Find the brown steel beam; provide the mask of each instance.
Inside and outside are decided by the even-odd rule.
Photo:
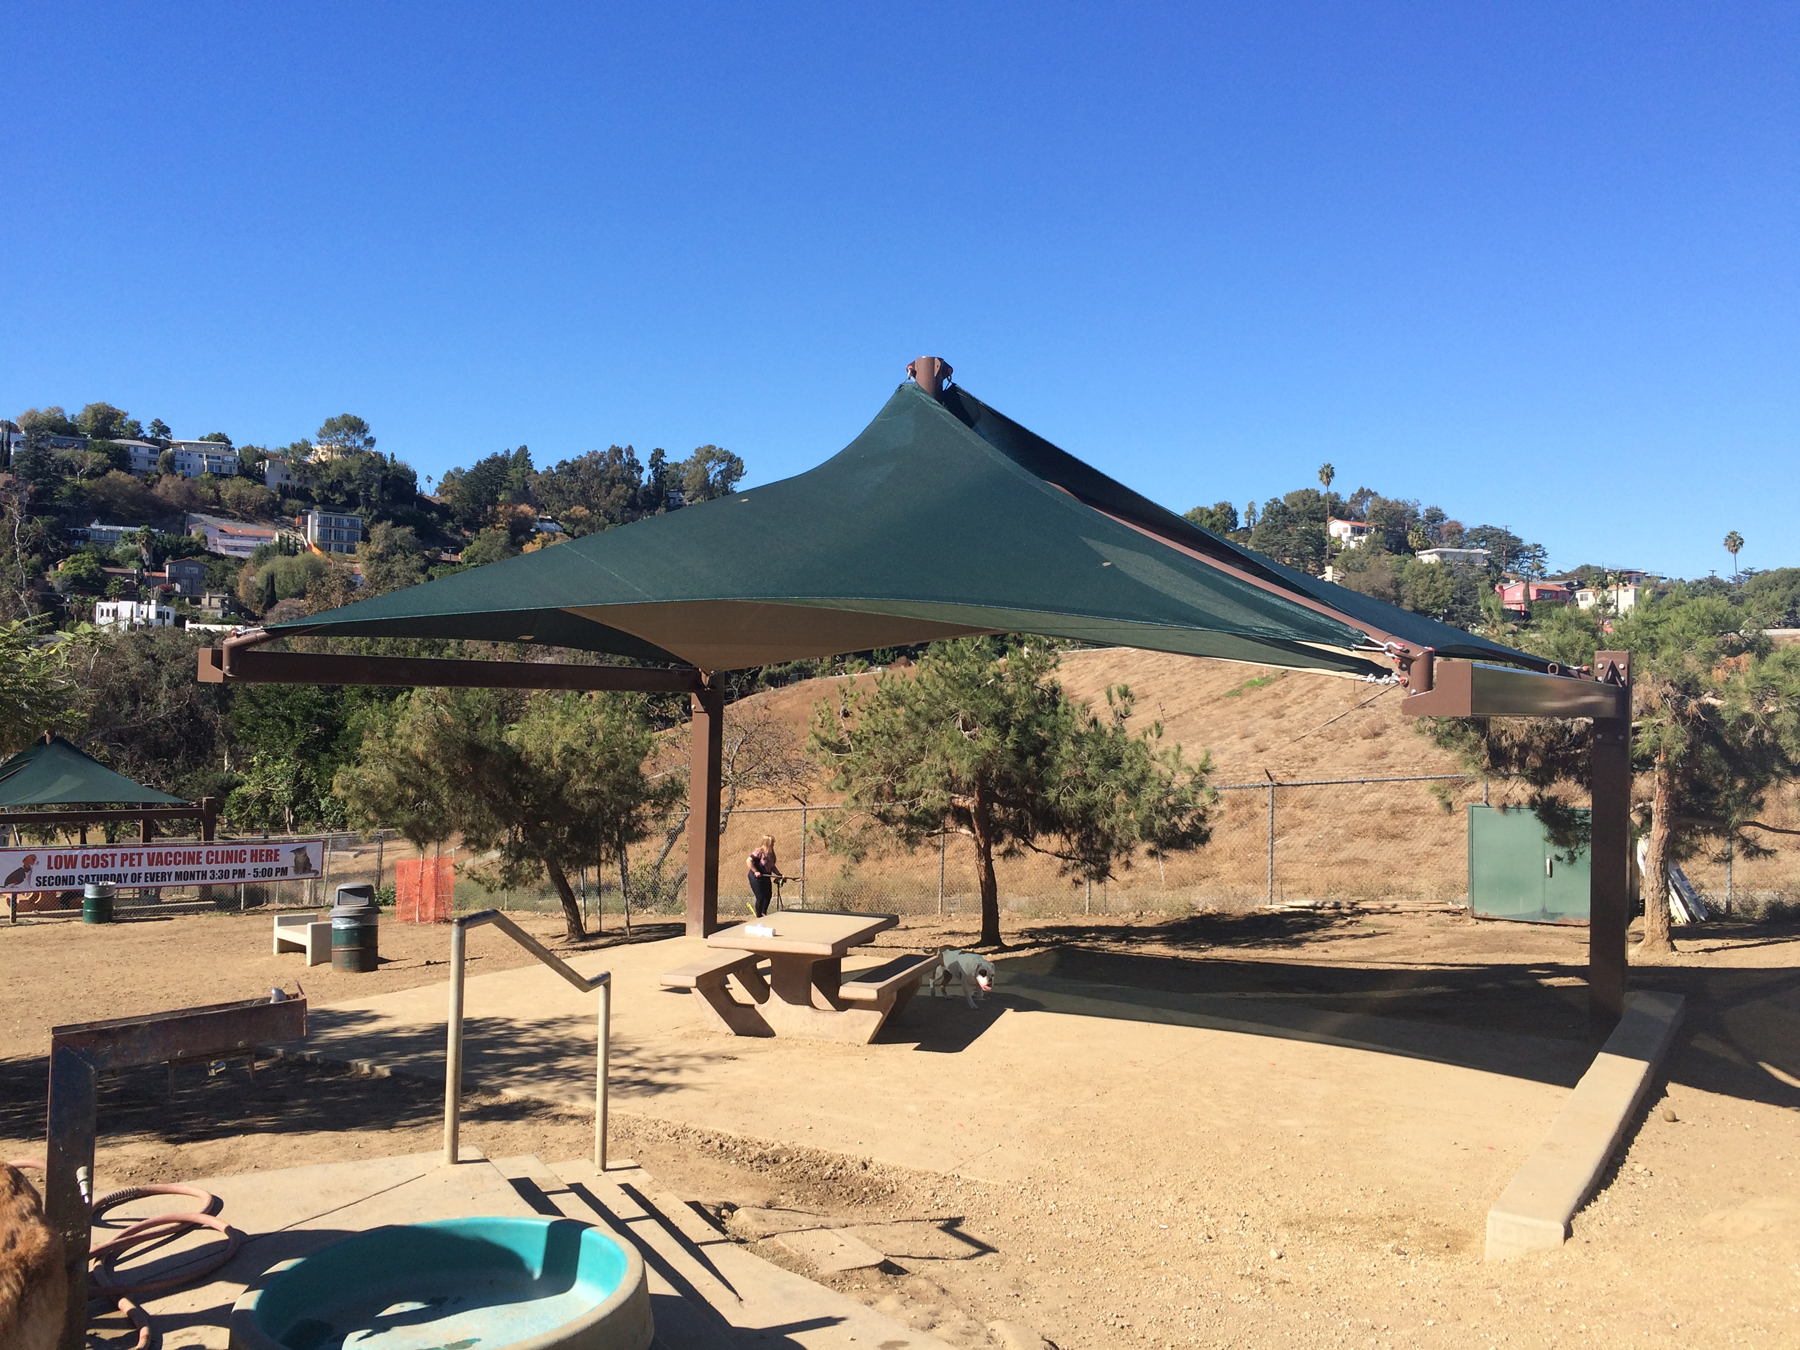
[[[96,1070],[109,1070],[204,1056],[240,1053],[257,1045],[306,1038],[307,1000],[292,997],[277,1002],[264,998],[190,1008],[168,1013],[134,1016],[51,1028],[52,1046],[75,1051]]]
[[[709,682],[703,689],[692,695],[691,748],[689,791],[687,898],[686,931],[689,936],[707,936],[718,928],[719,831],[718,827],[721,795],[724,689]]]
[[[47,811],[0,811],[0,826],[76,825],[109,821],[125,821],[202,819],[202,839],[210,837],[205,832],[206,802],[214,799],[203,799],[202,803],[189,806]]]
[[[1590,1027],[1596,1037],[1608,1036],[1623,1016],[1627,965],[1627,938],[1629,925],[1630,829],[1629,817],[1632,776],[1630,757],[1630,656],[1629,652],[1597,651],[1593,668],[1605,687],[1619,691],[1626,715],[1594,719],[1590,755],[1590,949],[1589,953]]]
[[[1596,680],[1561,674],[1545,674],[1483,663],[1438,659],[1432,663],[1430,688],[1406,696],[1399,708],[1405,715],[1451,717],[1532,716],[1555,718],[1629,718],[1629,695],[1621,687]]]
[[[348,655],[211,648],[200,650],[198,676],[200,683],[261,683],[406,687],[451,687],[590,690],[630,692],[692,692],[702,687],[699,671],[685,667],[667,668]]]

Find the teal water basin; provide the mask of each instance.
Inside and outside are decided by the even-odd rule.
[[[643,1263],[637,1251],[600,1229],[567,1219],[493,1217],[450,1220],[369,1230],[272,1269],[261,1287],[239,1299],[231,1318],[231,1350],[647,1350],[654,1333]]]

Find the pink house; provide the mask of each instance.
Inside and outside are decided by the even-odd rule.
[[[1575,598],[1570,586],[1555,582],[1524,580],[1501,581],[1494,587],[1506,610],[1523,615],[1528,615],[1530,604],[1540,602],[1567,604]]]

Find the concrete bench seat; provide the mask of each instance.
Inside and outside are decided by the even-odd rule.
[[[911,954],[900,956],[871,969],[856,972],[839,985],[839,997],[848,1002],[873,1004],[891,1013],[900,1011],[916,992],[920,983],[939,964],[940,956],[936,952],[928,954]]]
[[[761,959],[756,953],[728,950],[716,950],[706,957],[662,974],[659,980],[662,986],[668,988],[696,989],[705,984],[746,969],[753,969]]]
[[[714,949],[703,958],[661,974],[660,983],[664,988],[693,990],[724,1029],[738,1035],[768,1036],[773,1034],[755,1005],[766,1003],[770,988],[757,967],[763,959],[758,953],[728,949]],[[727,982],[734,976],[754,1003],[748,1005],[740,1002],[733,997]]]
[[[316,913],[280,914],[273,916],[273,934],[272,949],[275,956],[290,951],[303,951],[308,967],[328,963],[331,959],[331,925],[329,921],[321,921]]]

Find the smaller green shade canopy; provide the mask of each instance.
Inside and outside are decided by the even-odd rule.
[[[106,767],[58,736],[46,742],[39,742],[0,764],[0,807],[70,805],[88,805],[106,803],[172,805],[185,805],[182,799],[139,784]]]

